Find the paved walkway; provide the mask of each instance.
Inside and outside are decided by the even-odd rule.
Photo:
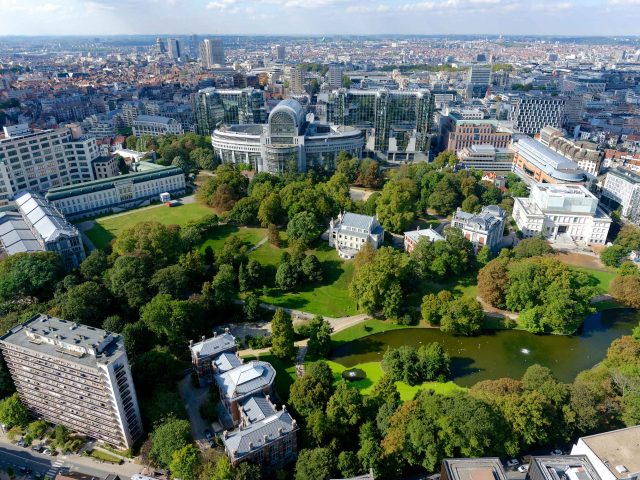
[[[189,418],[194,441],[203,449],[208,447],[208,443],[205,434],[205,429],[211,429],[211,426],[200,416],[200,407],[207,398],[209,391],[209,387],[201,387],[197,388],[193,386],[191,375],[186,375],[179,383],[179,391]]]

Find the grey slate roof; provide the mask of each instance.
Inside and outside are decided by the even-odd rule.
[[[275,371],[269,362],[256,361],[252,361],[215,376],[216,381],[220,387],[222,392],[230,399],[243,397],[260,391],[267,386],[272,384],[275,378]]]
[[[426,237],[432,242],[438,241],[445,240],[444,236],[443,236],[433,229],[431,227],[426,229],[421,229],[404,232],[404,236],[411,238],[414,242],[418,242],[421,237]]]
[[[247,427],[236,430],[227,434],[226,439],[223,435],[223,440],[226,450],[236,459],[242,458],[256,449],[298,429],[297,425],[293,419],[287,411],[284,409],[270,416],[251,424]]]
[[[481,230],[486,231],[490,230],[493,225],[501,221],[506,216],[506,212],[498,206],[492,205],[483,207],[480,213],[476,214],[468,213],[458,209],[454,215],[454,220],[460,220],[464,222],[466,227],[475,227]]]
[[[219,372],[223,373],[242,365],[242,361],[238,357],[236,354],[229,352],[224,352],[217,356],[213,361],[213,363]]]
[[[341,222],[340,221],[341,226],[368,230],[373,222],[375,217],[347,212],[343,215]]]
[[[194,344],[190,346],[192,354],[202,357],[210,356],[235,349],[235,337],[228,333],[223,333]]]
[[[250,424],[264,419],[277,413],[271,402],[265,397],[260,395],[258,396],[252,396],[245,400],[239,402],[239,406],[243,414],[247,419]]]

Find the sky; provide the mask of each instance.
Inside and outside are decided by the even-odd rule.
[[[306,34],[477,34],[610,35],[619,36],[640,34],[640,0],[0,0],[0,35],[93,35],[128,34]]]

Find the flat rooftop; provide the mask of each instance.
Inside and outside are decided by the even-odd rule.
[[[562,455],[560,456],[548,456],[532,457],[530,469],[534,463],[542,473],[545,479],[550,480],[561,480],[565,478],[568,480],[602,480],[589,460],[585,455]]]
[[[0,342],[31,350],[42,354],[91,367],[95,367],[99,363],[108,363],[118,357],[120,353],[124,352],[124,343],[121,336],[104,330],[64,320],[44,314],[38,314],[22,324],[15,327],[0,337]]]
[[[627,478],[633,473],[637,474],[640,473],[640,425],[636,426],[598,434],[580,438],[604,464],[608,463],[611,473],[618,478]],[[629,471],[620,473],[615,469],[618,465],[623,465]]]
[[[450,480],[507,480],[507,478],[499,458],[461,458],[459,459],[444,459],[442,465]]]

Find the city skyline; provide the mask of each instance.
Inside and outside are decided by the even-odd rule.
[[[636,26],[640,16],[640,0],[582,0],[527,2],[520,0],[480,0],[410,1],[377,0],[369,2],[361,0],[319,0],[312,2],[297,0],[106,0],[35,1],[0,0],[0,32],[6,35],[103,35],[148,34],[174,35],[195,33],[228,35],[257,34],[326,35],[343,34],[367,35],[376,34],[494,34],[622,36],[637,34]]]

